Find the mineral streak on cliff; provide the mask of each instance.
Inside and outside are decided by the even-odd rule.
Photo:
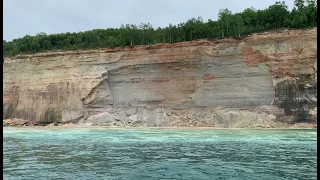
[[[309,110],[316,108],[317,96],[316,70],[317,57],[316,28],[309,30],[289,30],[256,34],[240,40],[231,39],[215,40],[204,40],[172,44],[159,44],[151,46],[122,47],[112,49],[43,53],[5,58],[4,63],[4,115],[4,119],[16,117],[42,123],[50,123],[55,121],[68,122],[86,121],[90,116],[100,112],[109,113],[110,122],[123,121],[130,125],[133,121],[152,121],[144,115],[158,108],[165,108],[168,113],[161,126],[170,126],[174,117],[192,119],[195,108],[204,113],[213,113],[209,109],[220,107],[231,109],[234,111],[251,110],[257,107],[275,105],[284,111],[286,116],[291,116],[290,121],[297,122],[310,120]],[[186,112],[190,109],[189,117],[174,116],[170,113],[179,108]],[[122,117],[118,110],[127,110],[135,107],[135,110]],[[280,122],[282,116],[278,116],[277,112],[271,112]],[[211,124],[218,124],[221,119]]]

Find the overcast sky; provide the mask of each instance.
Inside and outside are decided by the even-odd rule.
[[[227,8],[233,12],[240,12],[249,7],[253,7],[257,9],[263,9],[275,3],[278,0],[4,0],[3,4],[4,24],[4,40],[10,40],[28,35],[35,35],[40,32],[44,32],[48,34],[70,32],[76,32],[102,28],[117,28],[124,24],[137,24],[150,22],[154,28],[167,26],[169,23],[176,24],[187,21],[190,18],[200,16],[205,20],[209,19],[216,20],[218,15],[219,9]],[[286,0],[289,9],[292,9],[294,0]]]

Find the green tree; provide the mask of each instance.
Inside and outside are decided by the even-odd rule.
[[[242,17],[241,14],[237,13],[239,14],[235,14],[234,17],[234,22],[236,30],[237,33],[239,37],[240,37],[243,32],[245,28],[245,25]]]
[[[220,9],[218,14],[219,20],[218,19],[220,25],[221,31],[221,36],[224,37],[226,33],[230,32],[229,31],[231,20],[231,16],[232,12],[227,9]]]
[[[311,26],[316,26],[317,22],[317,10],[316,1],[314,0],[307,0],[307,5],[304,9],[304,11],[307,17],[308,21],[308,25]]]
[[[257,10],[252,7],[250,8],[248,8],[244,10],[241,14],[242,17],[244,22],[245,27],[247,32],[252,32],[256,30],[257,28],[258,23],[257,22],[258,17],[256,17],[260,14],[258,14]]]
[[[303,10],[304,8],[304,2],[305,4],[304,0],[294,0],[294,4],[297,8],[297,9],[299,12]]]
[[[280,2],[277,2],[273,5],[268,7],[267,11],[268,15],[268,23],[270,24],[272,28],[279,28],[284,27],[284,19],[289,15],[289,11],[286,9],[288,8],[285,3],[284,1]]]

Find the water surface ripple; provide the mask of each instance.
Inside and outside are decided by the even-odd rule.
[[[190,179],[261,179],[279,180],[284,179],[316,179],[317,174],[317,143],[316,130],[295,130],[289,129],[285,130],[273,129],[269,130],[261,129],[143,129],[48,129],[14,128],[4,128],[3,146],[3,171],[4,179],[95,179],[182,179],[186,180]]]

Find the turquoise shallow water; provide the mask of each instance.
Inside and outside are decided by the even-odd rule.
[[[249,129],[245,130],[235,129],[42,129],[20,128],[4,128],[3,148],[3,171],[4,179],[112,179],[247,179],[268,179],[272,180],[281,179],[316,179],[317,173],[317,165],[316,130],[281,130]]]

